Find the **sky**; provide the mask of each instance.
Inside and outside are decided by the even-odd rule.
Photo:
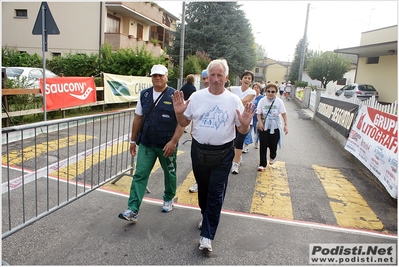
[[[299,41],[303,38],[306,26],[307,7],[310,3],[307,27],[307,40],[309,49],[320,51],[331,51],[344,48],[360,46],[361,33],[398,24],[398,1],[392,1],[237,1],[242,5],[241,10],[245,11],[246,15],[252,26],[255,42],[263,46],[269,58],[280,61],[293,61],[295,49]],[[156,1],[160,6],[181,19],[183,1]],[[187,5],[191,1],[185,1]]]

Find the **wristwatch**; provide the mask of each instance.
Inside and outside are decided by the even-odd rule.
[[[131,144],[136,144],[136,142],[131,140],[130,143]]]

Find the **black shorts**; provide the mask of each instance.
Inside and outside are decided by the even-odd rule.
[[[234,148],[243,150],[244,139],[245,141],[246,134],[241,134],[238,130],[236,126],[236,138],[234,140]]]

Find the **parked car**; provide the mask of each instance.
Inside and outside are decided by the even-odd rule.
[[[349,84],[336,91],[335,94],[337,96],[344,94],[345,97],[349,98],[355,95],[355,96],[361,100],[365,100],[368,99],[374,95],[377,100],[379,96],[377,91],[372,85],[368,84],[360,84],[352,83],[354,84]]]
[[[19,67],[6,67],[6,74],[8,79],[11,79],[15,81],[18,81],[25,86],[22,87],[27,88],[40,88],[40,78],[43,78],[43,69],[41,68]],[[59,77],[56,74],[46,69],[46,78],[48,78]]]

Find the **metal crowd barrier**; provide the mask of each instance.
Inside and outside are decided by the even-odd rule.
[[[134,167],[134,160],[129,151],[129,139],[135,108],[117,112],[49,121],[20,126],[2,128],[2,239],[7,237],[25,227],[89,193],[110,181],[116,182],[121,176],[128,175],[132,176]]]

